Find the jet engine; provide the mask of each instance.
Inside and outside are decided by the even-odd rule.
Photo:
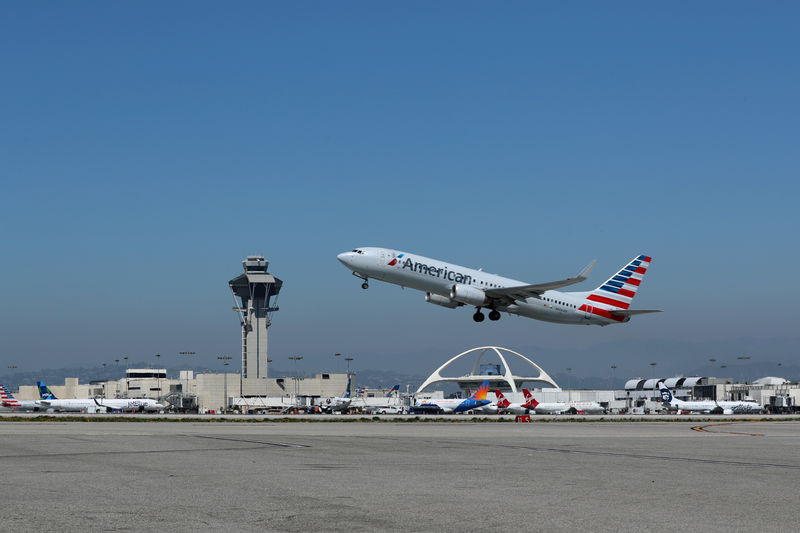
[[[425,296],[425,300],[430,303],[452,309],[463,305],[462,303],[454,301],[449,298],[440,295],[427,292]]]
[[[483,306],[486,302],[486,297],[484,291],[467,285],[459,284],[454,284],[450,291],[450,299],[466,304],[473,305],[477,307]]]

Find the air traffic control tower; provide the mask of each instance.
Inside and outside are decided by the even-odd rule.
[[[248,256],[242,263],[245,272],[228,282],[236,304],[233,309],[239,313],[242,329],[242,365],[241,370],[243,379],[264,378],[268,377],[268,362],[267,351],[268,330],[272,313],[278,310],[278,306],[271,306],[270,302],[274,296],[273,304],[277,303],[277,297],[283,282],[267,272],[269,262],[262,256]]]

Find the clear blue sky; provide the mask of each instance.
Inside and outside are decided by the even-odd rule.
[[[569,366],[587,374],[610,363],[577,353],[602,343],[621,346],[635,341],[662,348],[672,341],[733,344],[717,358],[734,358],[737,337],[766,340],[760,359],[797,357],[798,243],[800,59],[800,8],[795,2],[610,3],[338,2],[334,3],[212,2],[19,2],[0,6],[1,123],[0,134],[0,219],[2,238],[0,331],[2,359],[23,369],[100,364],[127,354],[137,361],[193,349],[203,364],[214,365],[218,354],[239,354],[239,327],[227,285],[246,254],[264,253],[285,283],[271,333],[271,357],[288,369],[287,355],[304,354],[305,371],[335,369],[334,351],[352,354],[357,367],[427,372],[455,353],[476,345],[496,344],[523,351],[546,364]],[[593,287],[637,253],[655,258],[634,307],[665,309],[665,313],[602,329],[556,325],[511,317],[475,325],[468,310],[451,311],[424,303],[422,293],[374,283],[368,292],[335,260],[336,253],[365,245],[395,247],[535,283],[572,275],[595,257],[600,261],[586,287]],[[685,371],[666,356],[658,361],[666,372]],[[619,375],[639,371],[620,366]]]

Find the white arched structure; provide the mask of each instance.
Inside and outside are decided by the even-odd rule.
[[[540,382],[548,384],[559,390],[561,389],[555,382],[544,370],[531,360],[523,355],[509,349],[495,346],[487,346],[470,349],[455,356],[442,365],[429,376],[417,390],[417,394],[421,392],[427,387],[435,383],[446,382],[455,382],[461,384],[479,384],[486,380],[496,383],[504,381],[513,392],[518,392],[519,385],[524,382]],[[441,372],[456,361],[475,352],[480,352],[469,375],[458,377],[442,377]],[[505,372],[501,375],[484,375],[476,374],[482,359],[488,353],[493,353],[499,358]],[[536,370],[537,374],[533,376],[514,375],[503,353],[509,354],[521,359]]]

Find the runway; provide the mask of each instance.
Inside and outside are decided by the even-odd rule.
[[[136,530],[346,531],[356,530],[451,531],[475,530],[544,531],[738,530],[795,531],[800,517],[795,495],[800,482],[800,422],[792,421],[718,422],[602,422],[514,424],[461,422],[383,423],[18,422],[0,422],[0,470],[3,474],[4,502],[0,509],[3,530]]]

